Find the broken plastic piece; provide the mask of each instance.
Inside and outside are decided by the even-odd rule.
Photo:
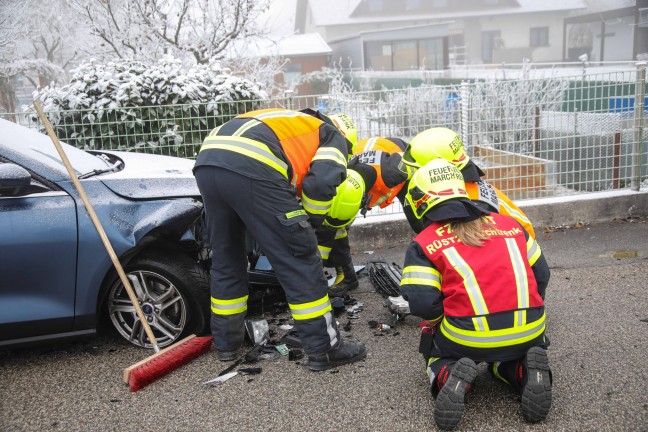
[[[234,371],[223,375],[213,379],[206,382],[204,382],[204,384],[211,385],[217,385],[222,383],[230,379],[235,376],[239,373],[238,371]]]
[[[242,368],[238,370],[238,373],[241,375],[256,375],[261,373],[262,369],[263,368],[257,367],[255,368]]]
[[[368,323],[370,327],[379,331],[387,331],[391,329],[390,325],[384,324],[374,320],[369,320]]]
[[[247,331],[249,337],[252,342],[254,346],[264,344],[269,340],[269,326],[268,322],[264,319],[260,320],[245,320],[245,327]]]
[[[218,376],[222,376],[230,372],[243,362],[245,360],[245,356],[243,356],[239,358],[229,366],[227,368],[220,372]]]
[[[331,305],[335,313],[336,312],[340,312],[344,310],[345,306],[345,302],[343,298],[339,297],[334,297],[330,299]]]
[[[345,332],[346,330],[347,332],[351,330],[351,321],[347,321],[347,322],[344,326],[343,328]]]
[[[262,345],[257,345],[251,350],[247,353],[245,355],[245,362],[249,363],[253,363],[259,360],[259,358],[263,350],[264,346]]]
[[[277,344],[279,345],[275,345],[275,349],[283,356],[288,355],[289,351],[288,347],[284,344]]]
[[[288,333],[281,338],[280,342],[289,346],[297,348],[301,348],[302,346],[300,339],[295,335]]]
[[[380,261],[371,261],[369,264],[369,273],[370,279],[375,288],[383,295],[397,297],[401,295],[400,290],[400,283],[402,276],[402,271],[401,267],[394,263],[390,264]]]
[[[409,303],[400,295],[398,296],[391,296],[387,297],[388,309],[392,312],[399,315],[400,318],[406,315],[410,314]]]
[[[301,359],[304,357],[304,351],[300,349],[290,349],[289,354],[289,361],[293,361]]]
[[[347,312],[351,313],[355,313],[359,312],[363,310],[364,304],[360,302],[357,302],[357,303],[349,308],[347,308]]]

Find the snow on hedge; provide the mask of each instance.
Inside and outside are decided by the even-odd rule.
[[[210,130],[238,114],[257,108],[267,95],[256,82],[232,75],[216,63],[186,67],[178,59],[164,58],[151,66],[137,61],[122,61],[100,64],[93,61],[81,65],[74,71],[70,83],[61,87],[49,86],[35,92],[61,140],[78,147],[89,149],[105,149],[134,150],[175,155],[185,157],[194,157],[199,145]]]

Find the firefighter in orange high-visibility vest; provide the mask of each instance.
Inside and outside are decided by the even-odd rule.
[[[405,151],[402,160],[401,168],[404,173],[410,174],[418,168],[433,159],[442,157],[460,169],[466,184],[466,190],[470,199],[477,202],[489,211],[494,211],[504,215],[512,216],[521,224],[532,237],[536,237],[531,222],[522,210],[503,192],[482,179],[484,173],[465,153],[462,141],[458,134],[450,129],[442,127],[434,127],[426,130],[413,137]],[[420,228],[417,219],[413,217],[406,204],[404,204],[404,211],[415,231]]]
[[[398,138],[375,137],[360,140],[354,148],[354,154],[349,163],[348,168],[358,179],[358,183],[363,185],[364,191],[363,200],[360,206],[363,214],[374,207],[384,208],[390,205],[398,195],[406,181],[408,177],[400,171],[399,167],[402,154],[407,146],[406,142]],[[350,290],[357,288],[359,284],[352,260],[348,235],[348,227],[353,220],[328,217],[321,228],[317,231],[319,249],[325,266],[336,268],[336,278],[329,292],[329,296],[343,296]]]
[[[437,425],[443,429],[452,429],[460,422],[464,409],[464,399],[477,374],[477,362],[488,362],[491,373],[521,393],[521,414],[527,422],[535,423],[544,420],[550,409],[552,397],[551,373],[546,350],[544,293],[549,280],[549,268],[538,244],[518,221],[512,217],[490,212],[468,198],[462,174],[457,167],[442,158],[437,158],[420,167],[408,183],[406,197],[414,216],[421,221],[424,228],[414,239],[407,249],[400,288],[402,295],[409,303],[410,313],[423,319],[419,350],[425,358],[432,394],[436,398],[434,415]]]
[[[194,173],[204,203],[206,232],[212,252],[211,277],[211,328],[219,359],[226,361],[235,359],[244,339],[248,296],[246,232],[256,241],[271,264],[284,291],[311,370],[322,370],[360,360],[366,356],[366,349],[361,342],[341,338],[327,293],[327,285],[318,251],[315,229],[321,225],[329,211],[338,187],[346,178],[348,157],[352,147],[351,136],[352,123],[347,116],[345,125],[337,125],[329,119],[287,109],[265,109],[242,114],[211,131],[205,140],[196,159]]]

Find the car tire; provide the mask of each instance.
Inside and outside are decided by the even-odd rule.
[[[149,323],[160,347],[168,346],[193,333],[201,335],[208,332],[210,301],[208,272],[197,262],[179,252],[154,252],[132,259],[124,269],[139,301],[141,308]],[[136,346],[148,348],[152,347],[121,280],[116,275],[106,290],[102,311],[103,320],[123,339]]]

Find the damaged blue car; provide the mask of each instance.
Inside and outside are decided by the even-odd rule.
[[[144,330],[95,228],[53,144],[48,136],[0,118],[0,348],[42,343],[50,340],[91,336],[104,327],[112,329],[124,339],[137,346],[149,346]],[[208,332],[210,299],[207,251],[201,241],[202,201],[192,173],[193,161],[166,156],[116,151],[85,151],[63,144],[66,153],[83,186],[136,293],[144,313],[161,347],[169,345],[188,334]]]

